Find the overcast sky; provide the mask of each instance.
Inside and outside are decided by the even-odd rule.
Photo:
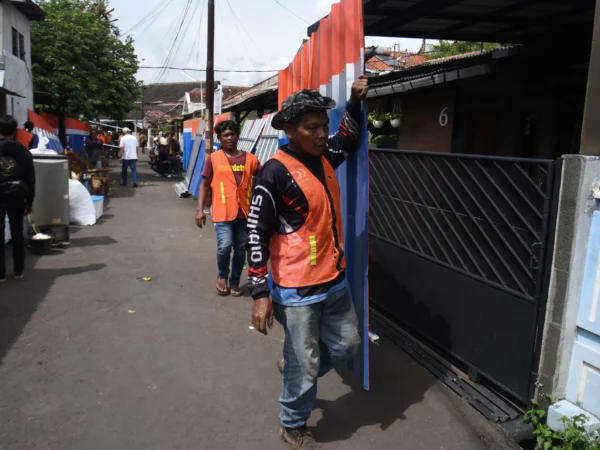
[[[306,34],[306,27],[329,13],[331,4],[340,0],[216,0],[216,16],[215,69],[257,70],[280,69],[286,66],[293,58]],[[177,29],[180,25],[187,0],[110,0],[110,5],[115,9],[114,15],[118,20],[117,24],[123,33],[127,32],[154,10],[154,20],[146,20],[137,28],[131,32],[142,65],[155,66],[163,65]],[[206,0],[192,0],[190,9],[187,13],[175,48],[179,47],[169,65],[201,70],[206,67]],[[215,78],[228,85],[252,85],[276,73],[230,73],[216,73]],[[171,69],[160,77],[159,70],[141,69],[137,77],[147,83],[163,82],[192,81],[179,71]],[[391,46],[399,44],[401,49],[418,50],[422,41],[410,39],[367,38],[367,45],[378,45]],[[189,75],[196,79],[204,79],[204,73],[188,71]],[[291,12],[286,11],[283,6],[287,7]]]

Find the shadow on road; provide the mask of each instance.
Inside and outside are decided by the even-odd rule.
[[[85,247],[100,246],[116,244],[119,242],[111,237],[107,236],[99,236],[97,237],[76,238],[72,238],[70,242],[72,247]]]
[[[425,393],[435,381],[424,369],[389,341],[383,339],[380,345],[371,345],[370,379],[371,391],[364,390],[361,382],[356,375],[343,368],[336,369],[345,384],[352,388],[350,392],[333,401],[317,399],[316,408],[321,409],[323,416],[317,423],[314,433],[318,441],[326,443],[350,439],[360,428],[376,425],[384,432],[398,420],[406,420],[405,411],[412,405],[422,402]]]
[[[38,307],[45,299],[57,277],[70,276],[101,270],[107,266],[103,264],[90,264],[85,266],[59,269],[38,269],[32,268],[37,260],[28,255],[26,262],[25,281],[10,281],[0,286],[0,363],[4,358],[6,354],[14,344]],[[7,268],[12,266],[11,248],[7,248]]]

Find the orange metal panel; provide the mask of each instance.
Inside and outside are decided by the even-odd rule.
[[[330,20],[328,17],[321,20],[319,28],[320,36],[320,40],[318,44],[320,65],[319,70],[319,85],[326,85],[330,80],[332,75],[331,64],[332,52],[331,25]]]
[[[346,61],[345,60],[345,38],[342,6],[340,3],[332,4],[332,9],[330,17],[331,27],[331,32],[332,40],[331,38],[332,71],[332,75],[341,73],[345,68]]]

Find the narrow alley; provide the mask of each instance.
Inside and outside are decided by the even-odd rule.
[[[146,163],[140,162],[142,184],[139,189],[117,187],[101,221],[94,227],[72,229],[72,247],[41,257],[29,256],[25,282],[10,282],[0,287],[0,449],[141,449],[286,449],[278,436],[280,377],[275,364],[282,347],[282,331],[277,325],[267,338],[248,328],[252,298],[219,298],[215,291],[215,238],[212,226],[200,231],[194,224],[195,200],[177,198],[172,188],[173,180],[153,178]],[[427,449],[466,450],[517,448],[497,429],[390,342],[384,339],[372,347],[371,392],[364,391],[344,369],[322,379],[317,408],[309,424],[326,449]]]

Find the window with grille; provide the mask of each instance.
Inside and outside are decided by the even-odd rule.
[[[20,34],[16,28],[12,28],[12,51],[13,55],[25,61],[25,42],[24,35]]]
[[[23,60],[25,60],[25,43],[24,36],[21,34],[19,34],[19,58]]]
[[[18,31],[14,28],[12,28],[12,52],[14,56],[19,57],[19,35]]]

